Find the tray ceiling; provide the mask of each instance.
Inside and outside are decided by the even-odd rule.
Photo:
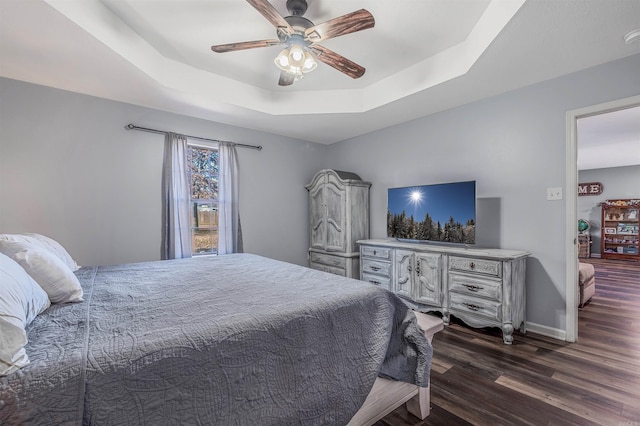
[[[272,62],[279,51],[279,46],[220,54],[210,52],[212,44],[275,38],[274,27],[248,3],[240,0],[3,0],[0,18],[0,38],[1,76],[310,141],[329,144],[616,59],[640,53],[640,43],[626,45],[621,37],[639,25],[640,3],[636,0],[533,1],[529,0],[407,0],[390,2],[370,0],[310,0],[305,17],[317,24],[363,7],[375,16],[375,27],[321,43],[325,46],[367,68],[364,76],[356,81],[323,64],[291,87],[277,86],[279,71]],[[286,16],[285,0],[272,0],[273,6]]]

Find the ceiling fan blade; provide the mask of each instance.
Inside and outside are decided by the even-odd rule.
[[[346,58],[324,47],[318,45],[314,45],[309,48],[315,53],[315,57],[322,62],[347,75],[352,78],[356,79],[362,76],[365,72],[365,68]]]
[[[305,30],[305,39],[313,43],[315,43],[336,37],[367,29],[374,27],[375,23],[373,15],[365,9],[360,10],[341,16],[311,27]]]
[[[282,44],[281,40],[277,40],[262,40],[256,41],[240,42],[218,45],[211,46],[211,50],[218,53],[223,53],[233,51],[243,50],[270,46]]]
[[[246,0],[250,4],[271,23],[275,26],[278,32],[283,32],[288,35],[294,34],[293,28],[289,24],[267,0]]]
[[[295,76],[289,73],[282,71],[281,72],[278,84],[281,86],[288,86],[293,84],[294,82]]]

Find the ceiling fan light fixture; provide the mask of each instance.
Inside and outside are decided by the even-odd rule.
[[[289,59],[289,49],[284,48],[281,52],[280,52],[274,60],[274,62],[278,68],[279,68],[284,71],[288,70],[290,66]]]
[[[281,70],[295,76],[297,80],[301,79],[305,73],[311,72],[317,68],[317,63],[313,56],[305,49],[299,45],[295,44],[289,48],[285,48],[278,54],[274,60],[275,65]]]
[[[302,66],[302,72],[305,73],[311,72],[317,68],[317,62],[314,58],[309,52],[305,52],[304,58],[304,62]]]
[[[305,60],[305,52],[300,45],[295,44],[290,48],[289,55],[289,63],[294,66],[300,67],[304,64]]]

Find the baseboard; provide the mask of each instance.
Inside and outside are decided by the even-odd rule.
[[[601,258],[601,254],[599,253],[592,253],[590,256],[590,257],[595,258]]]
[[[566,341],[566,330],[558,329],[535,323],[527,322],[526,327],[527,332],[531,332],[542,335],[548,337],[564,341]]]

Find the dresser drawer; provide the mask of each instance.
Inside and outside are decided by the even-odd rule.
[[[458,313],[469,316],[476,316],[485,318],[494,322],[501,322],[502,318],[501,308],[502,304],[499,302],[469,296],[457,293],[450,293],[449,297],[450,309],[450,313],[454,315]]]
[[[449,269],[454,270],[463,271],[488,275],[498,277],[502,277],[502,262],[498,261],[482,259],[477,259],[452,256],[449,259]]]
[[[363,271],[362,276],[362,280],[389,290],[391,290],[390,284],[392,280],[388,277],[385,277],[377,275],[365,273]]]
[[[312,252],[310,252],[310,262],[312,263],[321,264],[329,266],[334,267],[345,269],[346,267],[346,258],[339,256],[335,256],[327,254]]]
[[[313,269],[338,275],[343,276],[347,276],[347,271],[343,268],[335,267],[319,263],[311,262],[310,263],[310,268]]]
[[[476,275],[469,275],[452,272],[449,275],[449,291],[474,296],[482,297],[494,300],[498,302],[502,300],[502,286],[501,281],[493,280],[489,278],[483,278]]]
[[[390,278],[391,274],[390,267],[391,269],[391,264],[388,262],[377,261],[369,259],[362,259],[361,265],[363,274],[366,273],[381,275]]]
[[[367,246],[361,246],[361,257],[373,258],[383,260],[391,260],[391,253],[392,249],[388,248],[375,247]]]

